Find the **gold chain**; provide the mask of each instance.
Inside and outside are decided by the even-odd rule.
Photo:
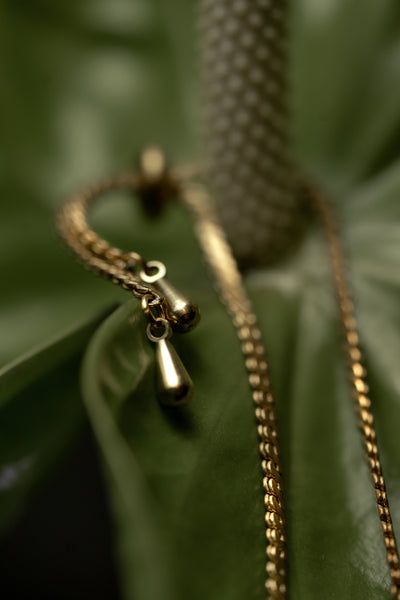
[[[287,594],[286,579],[286,532],[276,416],[267,363],[260,329],[243,285],[241,275],[225,235],[209,202],[204,188],[183,175],[176,174],[168,188],[178,193],[195,218],[195,227],[200,244],[218,287],[220,296],[232,318],[242,345],[242,350],[255,406],[262,461],[267,549],[267,570],[266,587],[269,599],[284,600]],[[140,193],[144,189],[143,176],[139,174],[117,177],[77,194],[62,207],[57,218],[57,227],[61,236],[83,265],[145,300],[144,305],[148,305],[148,294],[157,306],[163,306],[164,297],[144,282],[133,272],[136,267],[146,268],[147,264],[139,254],[128,252],[112,247],[88,226],[87,213],[90,206],[98,198],[113,189],[132,189]]]
[[[378,451],[376,435],[367,380],[367,374],[359,340],[358,328],[354,312],[354,307],[349,287],[347,283],[344,255],[334,216],[330,207],[319,194],[309,189],[308,195],[315,210],[323,224],[328,242],[333,273],[340,320],[344,336],[344,348],[349,368],[349,375],[352,391],[359,420],[360,430],[375,491],[378,512],[383,533],[392,584],[391,593],[396,600],[400,600],[400,564],[382,469]]]
[[[263,480],[267,549],[266,580],[265,584],[269,599],[284,600],[287,594],[286,558],[286,531],[280,457],[275,406],[262,336],[249,298],[244,287],[242,277],[223,230],[209,202],[204,187],[190,182],[181,184],[182,199],[195,217],[195,230],[204,255],[214,278],[221,299],[231,317],[239,338],[255,406],[255,414],[258,425],[259,444],[262,461]]]
[[[118,189],[140,189],[140,177],[133,175],[127,175],[113,178],[101,184],[89,188],[79,193],[64,204],[57,216],[57,228],[61,236],[83,265],[98,274],[129,291],[139,298],[149,294],[160,299],[155,291],[145,284],[133,273],[133,269],[139,266],[144,268],[146,264],[144,260],[139,254],[132,252],[125,252],[112,246],[106,241],[100,238],[89,226],[87,220],[87,213],[90,206],[94,201],[111,190]]]
[[[181,173],[175,172],[159,180],[160,186],[169,193],[177,193],[194,217],[196,234],[213,277],[220,297],[232,319],[240,340],[253,398],[258,429],[263,477],[266,535],[266,587],[268,600],[285,600],[287,596],[287,544],[281,467],[275,406],[263,340],[251,302],[246,292],[242,277],[231,249],[204,187]],[[140,277],[136,270],[148,271],[148,263],[137,253],[121,251],[100,238],[89,227],[86,214],[94,200],[112,189],[133,189],[140,194],[149,191],[148,178],[143,174],[118,177],[78,194],[65,204],[57,218],[58,229],[67,244],[85,266],[107,278],[142,299],[142,307],[147,316],[153,316],[154,306],[157,310],[154,323],[161,321],[167,326],[169,317],[163,293]],[[360,421],[360,427],[376,494],[378,511],[383,533],[392,583],[392,595],[400,600],[400,574],[399,559],[379,456],[363,357],[361,352],[353,305],[345,274],[343,253],[334,218],[330,206],[317,194],[309,189],[308,196],[324,226],[329,245],[340,319],[345,339],[345,351],[350,369],[350,379]],[[166,338],[166,332],[160,338],[150,335],[152,341]],[[158,181],[152,181],[153,193]]]

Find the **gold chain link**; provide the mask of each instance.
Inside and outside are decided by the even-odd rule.
[[[233,320],[241,343],[250,386],[252,390],[259,435],[263,477],[267,547],[267,570],[266,587],[269,599],[284,600],[286,596],[286,541],[283,492],[278,442],[278,435],[275,410],[264,347],[260,330],[242,281],[241,275],[225,235],[209,202],[204,188],[191,182],[192,168],[188,168],[175,176],[182,200],[194,215],[197,235],[207,261],[215,278],[220,296]],[[140,176],[130,175],[111,179],[76,195],[63,206],[57,218],[57,227],[61,236],[83,265],[128,290],[148,304],[150,300],[162,307],[163,297],[150,286],[146,285],[132,273],[132,268],[147,264],[139,254],[123,252],[99,237],[87,224],[87,211],[93,202],[110,190],[126,188],[140,192],[141,186]]]
[[[171,181],[176,180],[173,187],[194,217],[196,234],[213,277],[220,297],[231,317],[239,338],[254,402],[259,435],[264,494],[267,562],[265,583],[268,600],[285,600],[287,596],[287,543],[281,466],[275,405],[262,335],[257,323],[257,319],[244,286],[242,277],[231,249],[204,187],[191,179],[192,170],[175,173]],[[400,600],[400,574],[399,559],[379,456],[363,357],[361,351],[353,304],[346,278],[343,253],[334,217],[329,205],[315,192],[308,190],[308,196],[323,224],[329,245],[340,319],[345,339],[345,351],[350,369],[350,379],[360,421],[360,427],[376,494],[378,511],[385,542],[394,598]],[[103,276],[139,297],[148,306],[162,307],[164,299],[160,293],[133,273],[136,267],[146,268],[146,262],[139,254],[120,250],[110,245],[90,229],[87,220],[87,209],[98,197],[113,189],[132,189],[141,193],[141,176],[128,175],[112,179],[77,195],[64,205],[57,218],[58,230],[69,247],[86,267]]]
[[[286,554],[286,531],[282,480],[276,414],[267,361],[261,332],[257,323],[257,319],[243,284],[243,280],[230,246],[207,197],[205,190],[199,185],[190,182],[181,184],[182,199],[195,218],[195,230],[202,250],[213,276],[221,299],[231,317],[239,337],[254,401],[262,461],[266,532],[267,574],[265,585],[269,599],[283,600],[287,597]]]
[[[146,262],[140,254],[133,252],[125,252],[111,245],[106,241],[98,236],[89,226],[87,219],[87,212],[93,202],[111,190],[119,189],[140,190],[142,182],[140,176],[128,175],[113,178],[101,184],[89,188],[81,192],[66,202],[58,213],[56,223],[57,229],[64,241],[80,262],[87,268],[111,281],[140,298],[149,295],[149,303],[161,305],[163,298],[152,286],[143,282],[133,271],[137,267],[146,268]]]
[[[392,584],[391,593],[396,600],[400,600],[400,564],[382,469],[378,451],[377,438],[375,430],[364,358],[360,346],[358,328],[354,311],[354,306],[349,287],[347,282],[344,256],[335,218],[329,204],[315,191],[308,189],[308,195],[315,210],[323,224],[328,242],[333,273],[340,320],[344,336],[344,348],[349,368],[349,375],[352,391],[359,420],[361,434],[374,487],[379,517],[383,533]]]

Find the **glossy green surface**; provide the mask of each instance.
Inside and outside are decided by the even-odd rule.
[[[126,570],[125,584],[128,598],[142,598],[154,588],[148,583],[161,582],[162,590],[155,591],[154,598],[233,598],[260,597],[264,575],[263,510],[253,411],[242,359],[230,320],[219,305],[197,258],[196,271],[202,274],[197,285],[185,290],[199,301],[204,316],[196,332],[174,339],[197,387],[192,404],[184,410],[166,411],[156,402],[153,366],[136,301],[122,307],[98,330],[89,347],[83,370],[84,396],[107,463],[120,526],[120,549]],[[324,243],[317,230],[307,236],[297,258],[267,272],[252,272],[247,281],[267,344],[278,408],[287,498],[291,592],[293,598],[321,598],[321,588],[328,598],[389,598],[390,582],[375,501],[361,446],[345,370]],[[395,524],[400,520],[399,476],[400,455],[397,430],[400,408],[397,398],[399,380],[395,364],[400,348],[396,284],[395,279],[400,257],[396,257],[396,239],[386,227],[387,246],[393,246],[390,261],[385,260],[387,270],[393,270],[391,286],[372,276],[382,262],[377,253],[366,262],[352,260],[352,273],[369,372],[381,451]],[[388,222],[396,217],[397,207],[385,196],[390,177],[376,187],[372,200],[362,193],[354,202],[362,201],[366,207],[362,218],[350,206],[345,217],[354,226],[353,253],[368,244],[371,215],[378,206]],[[168,565],[167,576],[152,577],[153,570],[141,565]],[[125,325],[130,318],[139,340],[132,343],[133,332]],[[113,440],[105,436],[104,427],[112,426]],[[386,306],[389,314],[376,314],[377,306]],[[400,186],[398,174],[390,184]],[[134,497],[142,495],[142,509]],[[164,560],[157,559],[160,551],[166,553]]]
[[[199,143],[199,116],[193,54],[195,3],[109,0],[61,3],[4,1],[0,6],[1,122],[4,157],[0,169],[2,212],[0,223],[0,262],[2,278],[0,359],[3,364],[88,317],[110,301],[130,298],[112,285],[89,275],[59,246],[52,229],[53,212],[66,194],[130,166],[143,143],[159,141],[175,160],[195,156]],[[104,457],[114,510],[122,582],[127,600],[240,599],[263,598],[264,544],[261,479],[253,412],[238,341],[204,268],[187,216],[175,206],[158,223],[147,222],[125,197],[116,196],[95,215],[96,226],[119,245],[166,262],[171,281],[198,301],[204,318],[194,333],[173,339],[195,381],[196,394],[190,407],[175,414],[160,408],[154,394],[152,353],[135,300],[121,307],[104,322],[91,340],[81,375],[85,403]],[[400,537],[400,378],[397,360],[400,354],[400,166],[398,162],[400,115],[400,9],[396,0],[302,1],[293,4],[291,29],[293,149],[298,161],[330,194],[339,214],[368,366],[379,442],[395,528]],[[372,600],[389,598],[390,585],[374,499],[364,461],[344,369],[325,245],[317,226],[311,224],[295,254],[271,269],[250,273],[246,280],[265,337],[278,407],[288,512],[291,600],[349,599]],[[77,393],[79,356],[89,336],[90,326],[0,376],[1,445],[0,498],[1,527],[6,527],[29,492],[55,464],[59,451],[74,440],[83,416]]]
[[[66,333],[62,336],[22,357],[0,371],[0,531],[2,532],[13,523],[25,506],[33,492],[63,457],[70,444],[73,443],[85,420],[77,376],[80,362],[87,343],[101,321],[111,311],[108,311]]]

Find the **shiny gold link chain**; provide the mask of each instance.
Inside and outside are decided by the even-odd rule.
[[[101,184],[89,188],[79,193],[64,204],[57,216],[56,224],[58,232],[79,261],[87,268],[111,281],[140,298],[149,295],[149,299],[157,304],[161,304],[162,296],[151,286],[144,283],[133,271],[136,267],[146,268],[146,263],[142,256],[135,252],[125,252],[111,245],[106,241],[98,236],[90,227],[87,220],[87,213],[90,206],[93,202],[111,190],[121,189],[136,190],[141,190],[141,178],[136,175],[124,175],[107,180]]]
[[[378,451],[377,441],[367,381],[367,374],[359,340],[358,328],[354,312],[354,307],[349,287],[347,282],[344,256],[335,218],[329,204],[315,191],[308,189],[307,193],[316,212],[322,221],[328,242],[332,266],[340,320],[344,336],[344,348],[349,369],[349,376],[356,407],[359,418],[360,430],[375,491],[379,517],[383,533],[392,584],[391,593],[396,600],[400,600],[400,569],[399,556],[396,543],[382,469]]]
[[[210,203],[204,188],[197,184],[190,182],[181,184],[181,197],[195,218],[195,231],[204,255],[215,281],[219,295],[233,321],[239,338],[255,406],[255,415],[257,422],[262,462],[267,548],[267,576],[265,584],[269,600],[283,600],[287,597],[286,554],[286,531],[281,467],[275,406],[262,336],[250,300],[247,295],[240,272],[225,234]]]
[[[267,557],[265,586],[268,600],[285,600],[287,596],[287,544],[281,467],[275,406],[262,336],[256,317],[244,286],[242,277],[231,249],[204,187],[192,179],[192,170],[174,172],[169,179],[170,189],[177,193],[194,217],[196,235],[214,279],[220,297],[231,317],[239,338],[254,402],[259,435],[264,494]],[[307,195],[323,224],[329,246],[341,325],[344,333],[346,354],[353,393],[360,421],[360,427],[376,494],[378,511],[385,542],[394,598],[400,600],[400,574],[399,559],[377,445],[366,374],[350,291],[347,282],[342,248],[333,213],[323,198],[312,190],[307,190]],[[69,247],[86,267],[116,283],[143,300],[147,307],[151,303],[163,307],[163,295],[134,273],[137,268],[146,269],[147,262],[137,253],[125,252],[111,246],[90,229],[87,220],[87,209],[97,198],[114,189],[130,189],[140,193],[143,189],[141,175],[128,175],[112,179],[77,195],[64,205],[57,218],[58,230]]]
[[[266,588],[269,600],[284,600],[287,594],[286,577],[286,534],[281,467],[279,456],[278,435],[274,403],[261,332],[243,284],[241,275],[223,230],[209,201],[204,187],[192,182],[193,169],[187,168],[174,175],[173,180],[177,184],[169,187],[176,190],[195,218],[195,229],[204,254],[215,280],[220,296],[232,318],[241,342],[250,387],[252,391],[259,436],[264,493],[267,561]],[[108,191],[116,189],[132,189],[140,193],[142,186],[141,177],[133,175],[115,178],[78,194],[63,206],[57,217],[57,228],[65,242],[84,266],[128,290],[138,297],[147,298],[150,293],[152,300],[162,306],[164,300],[161,294],[142,282],[131,270],[138,266],[145,268],[146,262],[139,254],[126,252],[113,247],[91,230],[87,221],[87,211],[93,202]]]

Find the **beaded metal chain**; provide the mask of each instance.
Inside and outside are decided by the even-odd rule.
[[[169,195],[178,196],[194,217],[195,231],[221,300],[230,316],[239,337],[254,405],[259,438],[263,479],[266,533],[266,590],[268,599],[284,600],[288,597],[287,576],[287,545],[282,476],[275,405],[262,335],[235,258],[204,186],[183,171],[166,171],[162,154],[152,148],[143,154],[141,171],[136,174],[117,177],[78,194],[65,204],[60,211],[57,219],[58,229],[66,243],[85,267],[121,286],[141,300],[142,309],[148,321],[147,336],[156,345],[160,400],[169,405],[182,405],[190,399],[193,386],[190,378],[168,340],[173,330],[180,332],[190,331],[200,320],[197,306],[167,281],[165,265],[158,261],[145,261],[139,253],[121,251],[99,237],[89,226],[86,212],[99,197],[114,189],[132,189],[145,199],[161,204]],[[376,494],[378,512],[385,542],[394,598],[400,600],[400,576],[399,559],[379,456],[363,357],[361,352],[353,305],[346,277],[342,248],[334,216],[327,202],[312,190],[308,190],[307,195],[312,206],[322,222],[329,246],[340,319],[345,341],[345,353],[349,367],[350,379],[359,417],[361,433]]]

